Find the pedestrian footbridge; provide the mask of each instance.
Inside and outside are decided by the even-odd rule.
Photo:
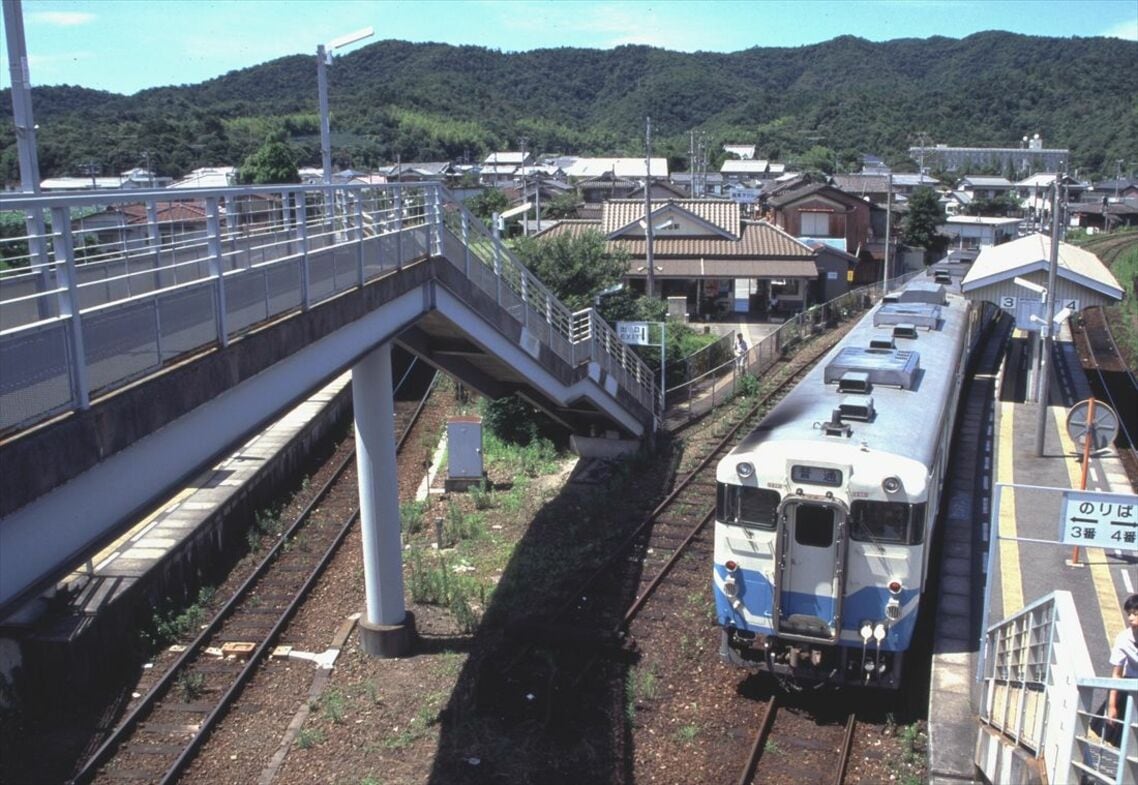
[[[436,183],[383,186],[271,186],[212,190],[99,192],[5,198],[6,208],[27,215],[27,233],[0,241],[6,267],[0,273],[0,611],[40,588],[54,569],[105,542],[119,522],[143,509],[213,458],[343,371],[369,363],[366,378],[352,381],[357,396],[390,375],[389,356],[377,364],[370,360],[394,341],[489,397],[518,392],[581,437],[638,439],[650,434],[659,422],[659,392],[652,373],[592,310],[570,311],[450,194]]]

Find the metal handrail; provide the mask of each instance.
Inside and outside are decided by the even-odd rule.
[[[177,356],[227,342],[258,324],[296,308],[307,309],[423,254],[443,254],[444,235],[460,240],[462,260],[449,260],[494,289],[495,301],[515,316],[525,330],[573,364],[594,363],[655,415],[658,410],[652,372],[593,311],[575,315],[441,185],[419,184],[310,186],[294,185],[69,194],[9,195],[4,206],[28,215],[51,213],[42,234],[0,239],[3,258],[29,266],[0,275],[0,350],[6,357],[0,394],[0,431],[23,427],[63,411],[87,408],[92,392],[109,391],[156,370]],[[180,202],[195,205],[191,218],[159,219],[158,211]],[[99,223],[106,209],[129,206],[104,225]],[[22,360],[36,365],[20,378]],[[126,351],[122,362],[112,362],[115,351]],[[366,255],[364,243],[383,251]]]

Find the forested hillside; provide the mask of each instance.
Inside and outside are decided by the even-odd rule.
[[[329,71],[335,165],[368,168],[394,160],[480,160],[489,150],[518,148],[523,136],[531,152],[597,155],[643,155],[644,116],[653,117],[654,155],[669,155],[674,169],[685,169],[690,130],[703,131],[715,151],[725,142],[757,143],[762,157],[841,168],[853,167],[858,153],[873,152],[896,164],[906,163],[908,147],[922,142],[966,146],[1016,146],[1023,135],[1041,134],[1047,147],[1068,147],[1081,176],[1114,175],[1116,160],[1138,161],[1138,43],[1106,38],[1042,38],[991,32],[963,38],[906,39],[877,44],[849,36],[808,47],[686,54],[632,45],[611,50],[551,49],[512,54],[472,47],[381,41],[340,57]],[[320,165],[314,56],[296,55],[245,69],[196,85],[156,88],[129,97],[68,86],[33,89],[42,176],[80,174],[90,162],[107,175],[150,161],[159,174],[178,176],[197,166],[241,163],[274,128],[284,128],[305,165]],[[9,90],[0,95],[2,175],[6,182],[19,181]]]

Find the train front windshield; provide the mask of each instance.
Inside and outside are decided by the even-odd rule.
[[[752,526],[771,530],[777,525],[780,495],[774,490],[719,483],[717,497],[717,520],[729,524]]]
[[[913,545],[923,542],[926,507],[925,503],[913,504],[894,502],[858,500],[851,504],[849,516],[853,540]]]

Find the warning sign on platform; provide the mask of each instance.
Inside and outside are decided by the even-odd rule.
[[[1138,496],[1072,490],[1063,492],[1062,515],[1060,537],[1063,543],[1074,545],[1138,551]]]

